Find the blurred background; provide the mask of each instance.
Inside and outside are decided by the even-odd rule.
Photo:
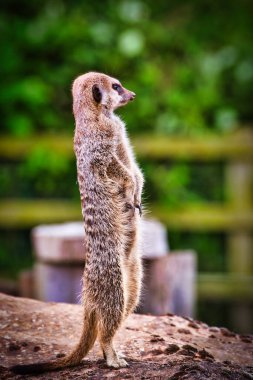
[[[253,147],[252,129],[253,113],[253,31],[252,24],[253,4],[250,0],[214,2],[210,0],[155,0],[107,0],[94,2],[71,0],[59,0],[27,1],[9,0],[0,4],[0,28],[2,40],[0,46],[0,66],[1,76],[0,99],[1,125],[0,160],[0,288],[10,293],[18,294],[18,280],[20,271],[32,267],[34,261],[30,239],[31,228],[39,224],[81,219],[79,195],[76,179],[76,169],[72,146],[74,124],[72,112],[71,83],[77,75],[91,70],[104,72],[120,79],[124,86],[137,94],[136,100],[119,112],[125,121],[146,179],[144,199],[151,215],[157,217],[167,228],[170,248],[174,250],[194,249],[197,253],[198,264],[196,317],[212,325],[223,325],[241,332],[252,332],[253,328],[252,175]]]

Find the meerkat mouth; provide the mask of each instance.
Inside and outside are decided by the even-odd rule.
[[[134,100],[135,96],[136,95],[131,95],[131,96],[121,99],[120,104],[127,104],[129,102]]]

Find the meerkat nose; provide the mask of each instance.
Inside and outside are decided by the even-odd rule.
[[[133,100],[135,98],[136,94],[133,92],[131,92],[130,99],[131,100]]]

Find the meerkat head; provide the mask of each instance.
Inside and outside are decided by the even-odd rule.
[[[104,109],[112,112],[119,107],[126,105],[128,102],[133,100],[136,94],[124,88],[118,80],[104,74],[100,73],[91,72],[80,76],[74,81],[72,90],[73,96],[73,101],[74,113],[81,108],[86,108],[88,107],[94,111],[96,109],[98,112]]]

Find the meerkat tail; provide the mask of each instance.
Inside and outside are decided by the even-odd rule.
[[[47,362],[41,362],[32,364],[22,365],[17,365],[10,368],[11,371],[17,374],[21,374],[40,373],[48,371],[52,371],[67,367],[72,367],[79,364],[83,358],[93,346],[95,342],[97,335],[97,319],[94,311],[88,315],[86,313],[85,318],[83,331],[79,342],[77,346],[68,356],[55,361]]]

